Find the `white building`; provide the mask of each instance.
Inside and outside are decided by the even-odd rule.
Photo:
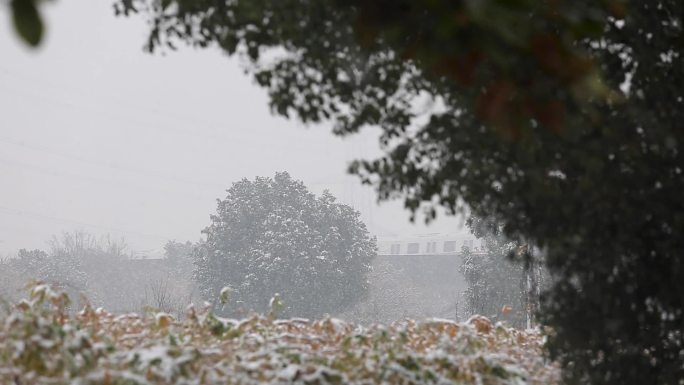
[[[476,252],[483,249],[483,240],[475,239],[473,235],[431,233],[408,236],[388,236],[378,237],[378,255],[382,256],[399,255],[455,255],[460,253],[463,247],[467,247],[472,251]]]

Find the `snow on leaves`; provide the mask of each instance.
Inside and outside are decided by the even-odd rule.
[[[225,199],[219,201],[216,214],[212,216],[211,224],[204,230],[207,238],[197,251],[195,277],[206,299],[210,299],[226,284],[235,289],[231,295],[235,311],[241,307],[246,310],[269,311],[265,306],[274,293],[280,293],[285,304],[283,315],[314,317],[344,309],[362,298],[368,290],[367,275],[377,248],[375,239],[370,236],[357,211],[350,207],[336,202],[334,197],[327,192],[318,197],[308,191],[303,183],[293,179],[286,173],[277,173],[273,178],[259,177],[254,180],[244,179],[232,185]]]
[[[116,316],[101,309],[95,310],[88,306],[78,313],[68,313],[66,297],[46,287],[34,290],[30,299],[19,303],[2,321],[0,331],[0,383],[42,384],[155,384],[342,384],[485,384],[489,385],[558,384],[559,368],[542,355],[543,335],[537,330],[520,331],[493,324],[481,316],[465,323],[436,319],[421,321],[407,320],[390,325],[365,328],[333,318],[311,321],[303,319],[276,319],[257,315],[238,320],[218,317],[210,312],[189,307],[184,321],[176,321],[164,314],[147,316],[128,314]]]

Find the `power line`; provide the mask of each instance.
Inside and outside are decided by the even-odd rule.
[[[197,116],[189,116],[177,113],[177,111],[164,111],[146,106],[142,106],[138,104],[128,102],[128,100],[120,99],[111,99],[111,96],[108,102],[119,106],[123,110],[137,109],[137,110],[147,114],[161,116],[175,121],[182,120],[192,123],[194,127],[198,123],[204,126],[221,127],[225,126],[225,123],[221,123],[206,119],[198,119]],[[19,77],[39,85],[36,87],[44,90],[46,83],[61,93],[66,89],[72,94],[82,94],[84,91],[70,85],[59,84],[54,82],[49,79],[37,79],[32,76],[28,76],[24,73],[15,71],[4,66],[0,65],[0,74],[10,75],[13,79]],[[39,97],[45,100],[55,101],[69,105],[62,100],[55,100],[51,98],[46,98],[43,94],[36,96],[31,95],[21,92],[22,96],[33,97]],[[257,135],[246,135],[246,132],[241,132],[242,136],[259,136]]]
[[[36,236],[37,235],[42,236],[46,235],[45,234],[39,231],[24,229],[26,228],[19,228],[15,226],[4,225],[0,224],[0,229],[6,230],[6,231],[14,233],[19,233]],[[5,240],[1,239],[0,238],[0,243],[5,243]]]
[[[0,163],[4,163],[14,167],[24,168],[32,171],[56,177],[64,177],[83,181],[96,184],[106,184],[121,189],[129,189],[158,190],[153,193],[165,192],[163,193],[168,193],[169,189],[159,188],[154,188],[150,189],[149,186],[147,188],[127,183],[120,183],[110,180],[97,178],[93,177],[67,173],[60,171],[51,170],[44,167],[0,157]],[[206,198],[198,195],[175,191],[177,194],[189,198],[201,200]]]
[[[0,135],[0,143],[8,144],[43,153],[50,154],[71,160],[94,166],[118,170],[126,173],[161,179],[181,185],[192,185],[202,187],[218,188],[225,190],[226,186],[216,183],[212,183],[204,181],[196,181],[157,172],[130,167],[103,161],[90,159],[63,152],[49,147],[25,143],[27,142]],[[0,158],[0,162],[2,162],[32,169],[55,176],[64,176],[74,178],[82,179],[93,182],[99,181],[89,176],[84,176],[69,174],[51,172],[44,168],[26,163],[4,159]],[[326,186],[343,186],[350,189],[359,186],[355,183],[347,181],[334,181],[330,180],[314,179],[308,184],[315,187]],[[358,202],[351,200],[354,205]],[[199,198],[196,195],[192,198]],[[369,208],[373,205],[368,204]]]
[[[33,217],[37,219],[43,219],[65,223],[69,223],[92,228],[97,228],[115,232],[130,234],[134,234],[142,237],[166,240],[174,239],[174,237],[156,234],[146,233],[112,227],[99,225],[72,219],[60,217],[50,216],[30,211],[11,208],[0,205],[0,212],[4,212],[6,214],[24,217]]]
[[[104,108],[99,104],[97,106],[89,105],[80,102],[77,104],[71,103],[61,98],[56,98],[41,94],[28,93],[23,90],[19,90],[5,86],[1,91],[8,93],[8,91],[15,95],[34,100],[38,99],[53,104],[64,106],[71,108],[78,108],[80,113],[87,109],[98,114],[98,115],[105,114],[114,119],[126,122],[142,128],[174,133],[194,137],[203,137],[212,141],[217,141],[233,144],[236,138],[244,138],[259,139],[261,134],[255,134],[245,130],[236,131],[232,130],[229,136],[212,132],[201,131],[193,128],[186,128],[167,126],[163,128],[157,127],[152,124],[141,122],[124,115],[112,112],[110,109]],[[190,123],[189,127],[221,127],[221,132],[225,131],[227,123],[220,123],[188,116],[155,110],[135,104],[117,102],[107,101],[118,106],[117,112],[126,111],[131,109],[135,109],[149,115],[154,115],[161,116],[173,121],[183,120]],[[81,90],[71,94],[82,94]],[[60,84],[58,92],[62,92]],[[313,143],[306,143],[312,146]]]
[[[109,109],[96,107],[87,105],[81,103],[75,104],[62,99],[53,98],[45,95],[32,95],[28,93],[7,88],[3,88],[2,91],[12,91],[13,95],[18,95],[22,97],[32,99],[33,102],[37,99],[53,104],[69,108],[78,109],[80,113],[87,111],[92,113],[96,113],[99,119],[103,114],[114,120],[118,120],[126,124],[149,130],[154,130],[194,137],[202,137],[212,141],[218,141],[232,144],[235,140],[235,136],[231,137],[217,134],[209,133],[191,129],[168,126],[163,128],[158,127],[148,123],[141,122],[124,115],[115,113]]]
[[[224,188],[226,187],[216,183],[210,183],[202,181],[195,181],[166,174],[120,165],[119,164],[89,159],[56,150],[48,147],[31,144],[18,140],[4,136],[0,136],[0,142],[48,154],[54,155],[68,159],[86,164],[100,167],[113,169],[142,176],[162,179],[186,185],[194,185],[202,187]]]

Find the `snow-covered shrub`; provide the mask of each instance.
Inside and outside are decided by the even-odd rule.
[[[225,319],[207,311],[189,307],[182,323],[166,313],[144,316],[129,314],[116,316],[104,310],[87,306],[77,313],[65,311],[68,297],[46,285],[39,285],[33,288],[29,299],[17,303],[9,315],[0,317],[0,384],[46,385],[53,384],[93,385],[97,384],[126,385],[310,384],[503,385],[554,385],[559,383],[559,366],[543,357],[544,336],[536,330],[521,331],[494,324],[484,317],[475,317],[464,324],[438,319],[419,321],[407,320],[387,326],[361,327],[333,318],[311,321],[300,319],[280,319],[255,315],[245,319]]]
[[[205,298],[217,301],[216,294],[226,285],[234,289],[231,306],[235,309],[265,311],[269,300],[276,293],[280,293],[285,306],[282,314],[310,317],[341,311],[363,298],[368,289],[367,275],[377,248],[375,239],[370,236],[357,211],[350,207],[336,202],[334,197],[327,192],[318,197],[308,191],[302,182],[293,179],[286,173],[277,173],[274,178],[260,177],[252,181],[244,179],[232,185],[225,199],[219,201],[216,214],[211,216],[211,223],[204,231],[207,240],[197,248],[195,278]]]

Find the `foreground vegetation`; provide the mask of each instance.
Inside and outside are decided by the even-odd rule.
[[[388,326],[361,327],[332,318],[314,321],[299,319],[275,319],[276,305],[268,316],[255,315],[241,320],[219,318],[211,312],[190,307],[181,322],[164,313],[116,315],[88,306],[76,314],[68,311],[69,297],[44,284],[31,289],[30,297],[7,309],[0,331],[0,384],[236,384],[287,383],[312,384],[371,384],[378,383],[411,384],[553,384],[559,381],[559,367],[546,361],[542,354],[543,336],[539,331],[521,331],[493,324],[487,318],[476,316],[461,324],[446,320],[404,321]]]

